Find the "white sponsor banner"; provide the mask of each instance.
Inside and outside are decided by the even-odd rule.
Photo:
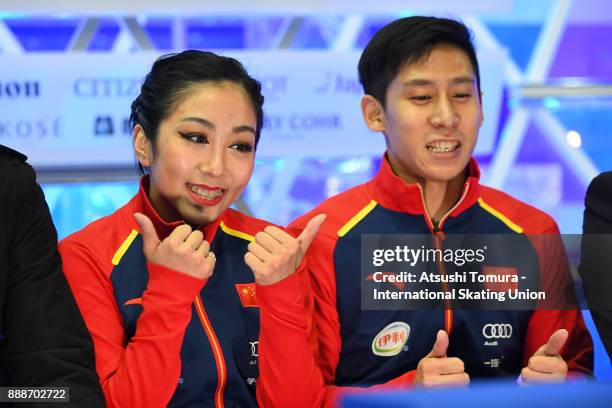
[[[73,54],[1,55],[0,63],[0,143],[24,152],[36,167],[126,166],[134,163],[128,124],[131,102],[138,94],[142,80],[159,54],[141,53],[127,55]],[[362,92],[356,70],[360,52],[340,53],[300,51],[234,52],[219,52],[233,56],[243,62],[250,74],[261,81],[265,100],[265,123],[257,155],[261,158],[272,157],[325,157],[369,154],[380,155],[384,150],[384,136],[368,131],[361,118],[360,103]],[[487,154],[492,151],[500,108],[503,80],[500,63],[505,56],[502,51],[480,53],[481,74],[485,105],[485,121],[475,153]]]

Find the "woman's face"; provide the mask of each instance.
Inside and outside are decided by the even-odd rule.
[[[135,150],[142,165],[150,168],[150,200],[162,218],[168,222],[184,220],[193,225],[204,225],[215,221],[240,195],[250,179],[254,164],[256,118],[250,99],[241,85],[228,81],[216,83],[210,82],[195,85],[182,96],[173,112],[160,124],[154,150],[140,126],[136,126],[134,133]]]

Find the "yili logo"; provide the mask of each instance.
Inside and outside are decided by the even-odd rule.
[[[397,355],[402,351],[408,339],[410,332],[410,326],[403,322],[393,322],[381,330],[374,339],[372,343],[372,350],[375,355],[386,357]]]

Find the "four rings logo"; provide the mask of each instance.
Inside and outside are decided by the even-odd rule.
[[[251,351],[251,357],[258,357],[258,341],[253,341],[255,342],[248,342],[250,343]]]
[[[506,338],[510,338],[512,335],[513,329],[512,325],[507,323],[501,324],[495,324],[489,323],[484,325],[482,329],[482,333],[485,338],[490,339],[497,338],[495,339]]]

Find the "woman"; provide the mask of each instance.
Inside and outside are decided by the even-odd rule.
[[[94,341],[97,370],[107,403],[111,407],[209,406],[256,406],[255,390],[258,368],[259,313],[255,296],[254,270],[257,282],[268,285],[263,291],[273,292],[283,285],[272,285],[292,273],[300,263],[306,248],[317,228],[296,240],[278,228],[228,208],[244,189],[253,171],[254,155],[263,123],[262,97],[259,83],[250,77],[238,61],[207,52],[187,51],[157,59],[142,86],[141,93],[132,104],[131,122],[134,150],[139,163],[149,173],[141,179],[139,192],[124,206],[112,214],[93,223],[62,241],[60,246],[65,272]],[[260,390],[260,401],[268,401]]]

